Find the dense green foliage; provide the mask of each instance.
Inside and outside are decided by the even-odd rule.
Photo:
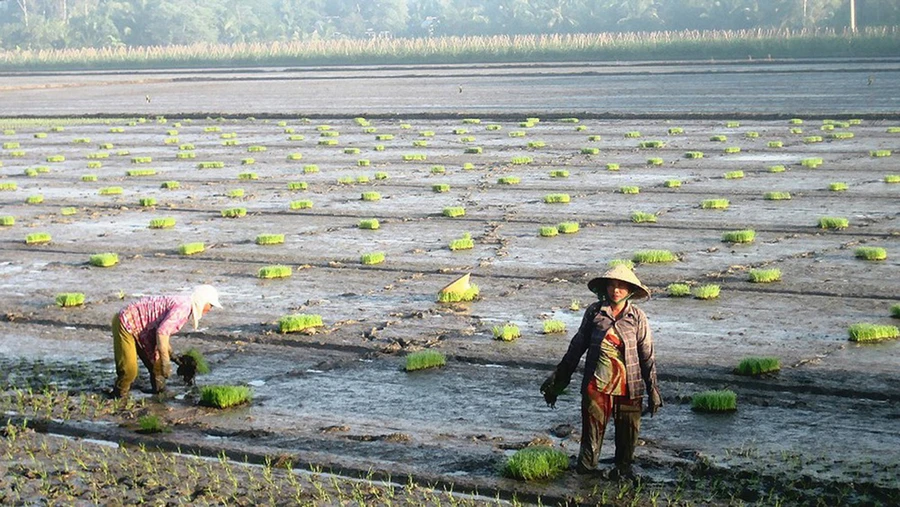
[[[528,481],[550,479],[569,468],[568,455],[562,451],[546,446],[534,446],[522,449],[513,454],[503,465],[502,472],[505,476]]]
[[[692,410],[703,412],[727,412],[737,410],[736,400],[736,393],[730,390],[711,390],[695,394],[692,398],[691,403]]]
[[[419,351],[413,352],[406,356],[405,371],[413,371],[444,366],[446,363],[446,359],[443,353],[433,350],[423,350]]]
[[[741,360],[741,361],[735,370],[735,374],[753,376],[780,370],[781,366],[780,359],[775,357],[749,357]]]
[[[251,402],[252,394],[249,387],[243,386],[236,386],[215,385],[211,386],[203,386],[201,389],[200,404],[218,408],[225,408]]]

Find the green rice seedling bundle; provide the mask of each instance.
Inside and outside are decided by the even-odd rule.
[[[35,194],[27,197],[25,202],[28,204],[38,204],[43,203],[44,199],[43,195],[41,194]]]
[[[289,190],[306,190],[310,186],[304,181],[290,181],[287,186]]]
[[[450,189],[450,185],[445,183],[442,183],[438,184],[433,184],[432,187],[432,191],[436,193],[441,193],[448,192]]]
[[[234,140],[237,138],[237,134],[232,132],[233,133],[223,133],[220,135],[220,139],[229,140]]]
[[[581,121],[577,118],[571,117],[567,118],[561,118],[557,121],[564,123],[578,123]]]
[[[619,171],[621,166],[617,163],[607,163],[605,168],[609,171]]]
[[[308,164],[303,166],[303,171],[305,174],[318,173],[320,170],[318,165],[314,164]]]
[[[892,153],[891,150],[882,149],[880,150],[871,150],[869,154],[873,157],[890,157]]]
[[[758,132],[754,131],[749,131],[744,134],[744,137],[752,139],[759,138],[760,134]]]
[[[494,131],[501,130],[503,126],[496,124],[490,124],[485,126],[485,129],[489,131]]]
[[[369,252],[361,255],[360,260],[361,264],[368,265],[373,265],[383,263],[385,259],[385,252]]]
[[[672,179],[674,180],[666,180],[663,184],[664,187],[669,188],[679,188],[683,185],[681,180],[676,180]]]
[[[34,138],[39,139],[43,139],[47,137],[47,133],[42,132],[38,132],[33,135]]]
[[[427,157],[426,154],[405,154],[401,157],[403,161],[425,161]]]
[[[225,166],[224,162],[220,161],[204,161],[197,164],[198,169],[211,169],[224,168]]]
[[[258,174],[254,172],[243,172],[238,174],[238,179],[241,180],[258,180]]]
[[[252,396],[250,388],[245,386],[210,385],[201,387],[200,400],[200,404],[206,406],[223,409],[244,404],[251,402]]]
[[[446,358],[442,352],[431,350],[423,350],[410,353],[406,356],[405,371],[414,371],[432,368],[443,367],[446,363]]]
[[[764,195],[764,199],[769,200],[790,200],[792,197],[789,192],[782,192],[774,191],[772,192],[766,192]]]
[[[366,230],[376,230],[380,228],[380,224],[378,220],[374,218],[370,219],[361,219],[358,224],[358,228]]]
[[[348,148],[344,148],[343,152],[346,154],[357,154],[361,153],[359,148],[351,147],[346,147]]]
[[[465,153],[470,154],[482,154],[483,152],[483,148],[481,147],[468,147],[465,149]]]
[[[519,122],[518,125],[519,127],[524,128],[532,128],[536,124],[528,121],[523,121],[525,122]]]
[[[607,264],[608,268],[612,269],[613,268],[620,265],[623,265],[633,270],[635,265],[633,261],[629,259],[612,259]]]
[[[509,132],[508,133],[508,137],[515,138],[523,137],[527,136],[525,131],[511,131]]]
[[[247,212],[246,208],[240,207],[234,208],[228,208],[221,211],[221,216],[227,218],[237,218],[246,216]]]
[[[736,128],[740,127],[740,123],[737,121],[727,121],[726,124],[726,128]]]
[[[137,169],[135,170],[130,170],[126,171],[126,175],[130,177],[149,176],[156,175],[157,173],[156,169]]]
[[[634,211],[631,215],[631,221],[634,223],[656,223],[658,219],[656,214],[639,211]]]
[[[172,180],[170,181],[166,181],[162,183],[161,184],[161,188],[170,190],[179,189],[180,187],[180,182]]]
[[[564,322],[560,320],[552,319],[544,320],[542,324],[543,332],[545,334],[557,334],[566,332],[566,327]]]
[[[370,160],[366,159],[361,159],[357,160],[357,166],[360,167],[366,167],[370,166]]]
[[[442,303],[446,303],[467,302],[472,301],[478,297],[480,290],[478,286],[474,284],[470,284],[468,288],[461,292],[451,291],[441,291],[438,295],[438,301]]]
[[[462,169],[465,170],[474,170],[475,168],[474,164],[469,162],[467,162],[463,164]]]
[[[596,155],[600,153],[600,149],[599,148],[591,147],[584,147],[580,149],[581,154],[588,155]]]
[[[564,194],[558,193],[556,194],[548,194],[544,196],[544,202],[549,204],[558,203],[570,203],[570,198],[569,194]]]
[[[381,144],[377,145],[375,145],[373,149],[374,149],[374,151],[382,152],[385,151],[385,146]]]
[[[823,142],[823,140],[822,136],[815,135],[817,136],[807,136],[803,138],[804,143],[810,144]]]
[[[293,210],[304,209],[308,209],[313,207],[313,202],[310,200],[295,200],[290,202],[289,207]]]
[[[525,165],[533,163],[533,158],[529,156],[517,156],[511,158],[510,163],[513,165]]]
[[[845,218],[841,217],[820,217],[818,224],[819,228],[825,229],[829,229],[838,230],[847,228],[849,225],[849,220]]]
[[[98,161],[91,161],[86,164],[87,169],[98,169],[102,167],[102,163]]]
[[[137,422],[139,428],[136,432],[144,434],[153,434],[165,432],[166,429],[158,415],[146,415],[138,418]]]
[[[376,135],[375,139],[378,141],[386,141],[395,139],[393,134],[378,134],[380,135]]]
[[[258,234],[254,242],[258,245],[274,245],[283,244],[285,240],[284,234]]]
[[[26,152],[23,150],[13,150],[8,153],[9,156],[15,158],[22,158],[26,156]]]
[[[835,132],[830,135],[831,138],[837,140],[842,140],[851,139],[855,137],[854,133],[852,132],[842,131],[844,132]]]
[[[646,140],[640,142],[639,145],[640,148],[663,148],[666,146],[665,142],[658,140]]]
[[[337,183],[343,185],[351,185],[355,183],[354,177],[350,176],[344,176],[337,179]]]
[[[803,120],[799,118],[793,118],[789,120],[789,123],[793,125],[799,125],[803,124]]]
[[[691,409],[698,412],[714,413],[731,412],[737,410],[737,394],[730,390],[710,390],[693,395],[691,402]]]
[[[900,174],[888,174],[890,175],[885,175],[884,180],[885,183],[893,184],[896,183],[900,183]]]
[[[3,135],[15,135],[16,131],[13,129],[4,129],[3,131]]]
[[[74,215],[78,213],[78,209],[75,207],[64,207],[60,209],[60,214],[63,216],[69,216]]]
[[[251,165],[255,164],[255,159],[253,158],[245,158],[241,160],[241,165]]]
[[[17,149],[21,147],[19,142],[6,142],[4,143],[3,144],[3,149],[8,150]]]
[[[577,233],[580,229],[580,225],[576,222],[563,222],[559,224],[558,223],[557,228],[558,232],[562,234],[573,234]]]
[[[303,332],[318,327],[323,327],[322,317],[317,314],[292,314],[281,317],[278,321],[279,331],[282,333]]]
[[[442,165],[435,165],[430,168],[430,172],[433,174],[445,174],[446,170],[446,168]]]
[[[239,199],[244,196],[244,189],[242,188],[234,188],[225,192],[225,195],[233,199]]]
[[[710,141],[717,142],[723,142],[727,141],[727,136],[723,135],[714,135],[709,138]]]
[[[472,238],[470,233],[465,233],[463,237],[451,240],[449,244],[449,249],[452,251],[474,249],[474,242]]]
[[[169,145],[179,144],[179,138],[175,137],[169,137],[171,138],[167,138],[164,140],[164,144]]]
[[[98,195],[119,195],[123,193],[123,187],[113,186],[111,187],[105,187],[98,190]]]
[[[192,151],[195,149],[195,145],[190,143],[185,143],[187,144],[183,144],[179,145],[179,150],[182,151]]]
[[[453,218],[460,217],[465,215],[465,209],[462,207],[445,207],[442,211],[443,216]]]
[[[176,220],[171,217],[165,217],[159,218],[151,219],[149,223],[149,228],[154,229],[165,229],[172,228],[176,225]]]
[[[469,133],[468,129],[462,128],[452,129],[452,133],[456,135],[464,135]]]
[[[654,157],[652,158],[648,158],[646,163],[649,165],[656,166],[660,166],[664,164],[664,160],[662,158]]]
[[[833,131],[835,127],[833,124],[825,124],[820,126],[820,130],[823,131]]]
[[[192,159],[196,158],[196,154],[193,152],[180,152],[176,154],[176,158],[179,159]]]
[[[356,183],[365,184],[370,182],[370,178],[366,175],[360,175],[356,177]]]
[[[151,163],[152,161],[152,157],[147,156],[143,156],[141,157],[132,157],[131,162],[133,164],[144,164]]]
[[[685,297],[691,295],[691,289],[688,284],[680,283],[673,283],[668,285],[666,289],[667,293],[671,297]]]
[[[559,231],[557,226],[542,226],[539,230],[539,235],[542,237],[553,237],[558,235]]]
[[[639,187],[635,186],[623,186],[618,190],[623,194],[638,194],[640,190]]]
[[[740,179],[744,177],[744,171],[729,171],[723,175],[726,180],[733,180]]]
[[[38,233],[33,233],[26,235],[25,240],[26,245],[38,244],[43,244],[51,242],[52,239],[49,233],[40,232]]]
[[[302,159],[303,157],[302,153],[291,153],[287,155],[286,159],[290,161],[297,161]]]
[[[411,143],[413,147],[427,147],[428,145],[428,141],[426,140],[415,140]]]
[[[703,300],[714,299],[718,297],[721,289],[719,285],[715,284],[705,284],[707,285],[698,286],[693,289],[692,293],[695,298]]]
[[[737,230],[724,232],[721,239],[723,242],[736,243],[750,243],[754,241],[755,237],[755,230],[745,229],[747,230]]]
[[[847,183],[843,182],[830,182],[828,188],[831,191],[845,191],[849,188],[848,187]]]
[[[890,126],[892,127],[888,127],[886,131],[887,133],[900,134],[900,126]]]
[[[374,174],[374,178],[377,180],[381,180],[381,181],[389,179],[389,174],[383,171],[379,171]]]
[[[602,140],[602,136],[598,135],[592,135],[588,136],[588,141],[595,142],[597,142]]]
[[[783,148],[783,142],[781,141],[769,141],[766,145],[770,148]]]
[[[701,209],[724,209],[728,208],[730,204],[729,200],[725,199],[709,199],[701,201]]]
[[[287,140],[292,141],[301,141],[305,139],[305,135],[293,134],[287,137]]]
[[[849,340],[856,342],[872,342],[896,338],[900,337],[900,331],[897,326],[887,325],[880,325],[868,323],[856,323],[848,327]]]
[[[565,178],[569,177],[569,171],[567,170],[551,170],[549,174],[551,178]]]
[[[17,184],[18,183],[12,182],[0,182],[0,191],[14,191],[18,189]]]
[[[422,137],[430,138],[431,137],[435,137],[435,132],[433,131],[427,130],[425,131],[420,131],[419,134]]]
[[[217,132],[221,132],[221,127],[217,126],[208,126],[204,127],[204,132],[209,133]]]
[[[749,271],[748,280],[753,283],[771,283],[781,280],[781,271],[778,269],[753,269]]]
[[[854,253],[856,258],[871,261],[879,261],[887,259],[887,250],[881,247],[875,247],[863,246],[855,249]]]
[[[530,141],[527,143],[527,147],[533,149],[537,149],[546,147],[546,143],[544,141],[538,140],[534,140],[536,141]]]
[[[56,295],[56,304],[61,307],[71,307],[84,305],[83,304],[86,296],[82,293],[61,293]]]
[[[408,123],[402,123],[399,125],[401,129],[408,130],[412,128],[412,125]]]
[[[768,168],[769,173],[778,173],[785,172],[785,166],[783,165],[773,165]]]
[[[47,166],[36,166],[34,169],[39,173],[48,173],[50,172],[50,168]]]
[[[681,127],[672,127],[667,130],[668,135],[680,135],[684,133],[684,129]]]
[[[789,130],[791,134],[799,135],[803,133],[803,130],[800,128],[792,128]]]
[[[367,192],[361,192],[361,200],[366,201],[377,201],[381,200],[381,193],[373,191]]]
[[[60,126],[53,126],[49,129],[53,132],[62,132],[65,130],[64,127]]]
[[[143,207],[149,207],[156,206],[157,202],[156,198],[150,197],[146,197],[144,198],[140,198],[138,201],[139,205]]]
[[[267,147],[266,146],[258,145],[252,145],[247,147],[247,152],[253,153],[258,152],[263,152],[267,151]]]
[[[540,118],[534,117],[529,117],[525,119],[525,122],[528,123],[532,124],[532,126],[536,125],[536,124],[540,123]]]
[[[479,124],[481,123],[481,119],[479,118],[466,118],[462,119],[462,124]]]
[[[741,148],[736,146],[730,146],[732,147],[727,147],[723,149],[724,153],[729,154],[734,154],[739,153],[741,152]]]
[[[87,156],[88,159],[108,159],[109,157],[109,152],[92,152],[94,153],[89,153]]]
[[[507,324],[500,326],[495,326],[492,328],[492,332],[495,339],[508,342],[519,338],[521,335],[519,328],[513,324]]]
[[[505,461],[501,470],[503,476],[526,481],[543,481],[553,479],[568,469],[569,463],[567,454],[560,450],[547,446],[531,446],[517,451]]]
[[[741,360],[737,367],[735,368],[734,373],[739,375],[750,376],[755,376],[779,371],[781,367],[780,359],[775,357],[749,357]]]
[[[171,130],[167,130],[166,134],[169,136],[175,136],[179,135],[179,131],[174,129],[169,129]]]
[[[641,137],[641,133],[638,131],[629,131],[624,134],[625,139],[626,138],[637,138]]]
[[[190,243],[186,243],[179,246],[179,253],[183,255],[192,255],[203,252],[205,249],[205,244],[202,242],[194,242]]]
[[[502,177],[498,179],[498,184],[505,185],[515,185],[520,183],[520,178],[516,176],[505,176],[507,177]]]
[[[649,250],[641,250],[634,253],[631,260],[637,264],[664,263],[677,261],[677,257],[670,250],[653,249]]]
[[[100,253],[98,254],[94,254],[90,256],[89,261],[90,265],[98,267],[110,267],[118,264],[119,260],[118,254],[114,253]]]
[[[66,161],[65,156],[61,155],[53,155],[46,157],[46,159],[45,160],[49,163],[58,163]]]
[[[890,310],[892,318],[900,318],[900,304],[896,304],[891,306],[891,310]]]
[[[290,266],[282,265],[271,265],[262,267],[258,270],[257,277],[263,279],[267,279],[284,278],[292,276],[292,269]]]
[[[377,128],[373,127],[367,127],[363,128],[363,133],[372,134],[373,134],[377,132]]]

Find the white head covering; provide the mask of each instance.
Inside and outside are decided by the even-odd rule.
[[[200,285],[195,287],[191,295],[191,314],[194,330],[198,329],[199,322],[203,314],[203,309],[207,303],[213,307],[222,308],[222,305],[220,304],[217,290],[212,285]]]

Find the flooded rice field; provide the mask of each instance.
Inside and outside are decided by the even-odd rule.
[[[470,116],[374,117],[364,121],[335,116],[231,119],[145,115],[144,119],[5,121],[0,182],[0,210],[15,223],[0,227],[0,347],[8,417],[44,420],[54,433],[183,449],[214,456],[287,457],[298,466],[356,476],[397,477],[497,498],[550,503],[601,503],[612,482],[568,473],[549,483],[524,483],[500,477],[497,470],[512,451],[536,442],[578,454],[580,396],[571,388],[554,409],[546,407],[537,388],[562,356],[592,297],[585,284],[616,259],[630,259],[638,250],[666,249],[678,256],[675,263],[636,265],[635,271],[655,295],[641,305],[651,321],[665,406],[654,418],[644,417],[636,462],[644,484],[660,503],[804,503],[895,504],[900,498],[900,390],[896,383],[900,346],[896,340],[866,345],[848,341],[848,326],[860,322],[896,326],[890,308],[899,302],[900,186],[887,177],[900,174],[895,158],[873,153],[900,148],[897,120],[790,121],[737,115],[732,119],[583,119]],[[114,312],[142,295],[183,292],[202,282],[218,287],[225,310],[212,310],[196,333],[187,327],[172,340],[176,351],[197,348],[212,367],[197,383],[250,385],[253,403],[223,412],[197,406],[196,393],[173,378],[173,399],[156,400],[141,392],[150,382],[141,368],[134,395],[136,408],[88,411],[72,419],[15,405],[16,393],[28,387],[96,399],[114,380],[109,321]],[[725,415],[692,412],[691,396],[713,388],[736,391],[739,410]],[[465,272],[481,290],[472,303],[438,304],[437,291]],[[440,350],[448,359],[444,368],[409,373],[402,370],[406,354],[423,349]],[[294,312],[320,315],[325,325],[309,333],[279,334],[277,319]],[[781,372],[759,378],[732,374],[741,358],[779,357]],[[665,289],[672,283],[721,286],[716,300],[670,297]],[[148,413],[162,417],[171,432],[137,437],[133,418]],[[779,268],[782,281],[766,284],[748,282],[750,270]],[[522,336],[511,343],[493,339],[492,327],[517,324]],[[887,249],[887,260],[865,262],[854,255],[860,245]],[[744,244],[722,242],[724,231],[754,229],[755,241]],[[71,309],[55,305],[57,293],[83,292],[85,304]],[[293,275],[282,279],[259,279],[260,267],[290,265]],[[577,222],[578,232],[542,238],[541,227]],[[107,269],[89,264],[91,254],[116,252],[120,263]],[[846,217],[848,227],[832,231],[818,226],[821,217]],[[567,333],[544,335],[541,324],[550,318],[564,322]],[[449,242],[470,233],[475,248],[451,252]],[[198,241],[206,247],[200,254],[181,255],[179,246]],[[284,234],[283,244],[258,245],[261,234]],[[363,265],[361,255],[383,251],[384,263]],[[634,223],[635,210],[655,214],[656,223]],[[728,199],[727,209],[702,209],[708,199]],[[173,228],[150,229],[150,220],[170,217]],[[32,233],[49,233],[49,243],[25,244]],[[18,101],[17,113],[35,114],[39,105]],[[47,88],[62,109],[66,89]],[[222,211],[244,207],[246,216],[225,219]],[[549,194],[568,194],[569,203],[546,203]],[[361,229],[361,220],[378,219],[378,230]],[[788,192],[789,200],[769,200],[767,192]],[[465,216],[446,217],[447,207],[462,207]],[[410,503],[432,503],[436,499],[411,495]],[[180,106],[156,111],[189,111],[184,96]],[[846,183],[844,191],[828,190],[831,183]],[[610,435],[602,457],[612,457]]]

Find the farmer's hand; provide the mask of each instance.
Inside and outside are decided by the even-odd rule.
[[[164,378],[168,378],[171,376],[172,370],[171,364],[169,360],[167,359],[162,359],[161,373]]]
[[[662,399],[657,389],[653,389],[650,394],[648,402],[647,412],[653,417],[659,408],[663,406]]]
[[[540,390],[548,406],[554,409],[558,396],[555,386],[556,382],[556,373],[555,371],[542,383]]]

